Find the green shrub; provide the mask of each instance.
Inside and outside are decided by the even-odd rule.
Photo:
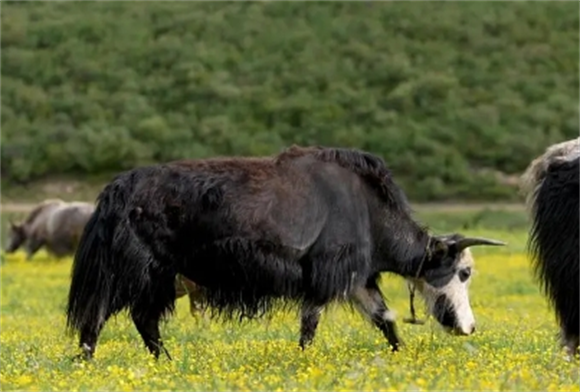
[[[275,153],[292,143],[346,146],[365,149],[383,156],[411,198],[422,201],[452,199],[514,199],[518,193],[501,177],[519,175],[531,159],[551,144],[578,135],[578,52],[579,4],[572,2],[436,2],[195,2],[4,2],[2,16],[2,128],[1,165],[4,178],[16,183],[57,175],[98,176],[153,162],[218,155]]]

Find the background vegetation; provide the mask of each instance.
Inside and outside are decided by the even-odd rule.
[[[573,2],[172,2],[2,2],[1,167],[4,187],[64,176],[86,179],[109,179],[113,173],[139,165],[185,157],[239,154],[271,154],[293,143],[345,146],[367,149],[384,157],[411,198],[416,201],[513,199],[515,180],[531,159],[550,144],[578,135],[579,3]]]

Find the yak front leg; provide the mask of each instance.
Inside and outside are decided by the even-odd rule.
[[[45,241],[34,236],[29,238],[25,246],[25,250],[27,255],[26,258],[27,261],[30,261],[36,253],[41,247],[45,245]]]
[[[399,347],[401,343],[397,333],[394,314],[386,305],[381,292],[375,280],[370,280],[365,287],[361,287],[353,292],[352,300],[359,312],[371,320],[377,328],[381,330],[388,342],[392,347],[392,351],[398,351]]]

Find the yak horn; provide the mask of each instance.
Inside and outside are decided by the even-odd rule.
[[[482,245],[499,246],[503,246],[507,245],[506,243],[498,240],[491,239],[479,237],[467,237],[457,241],[456,246],[459,251],[460,251],[472,246]]]

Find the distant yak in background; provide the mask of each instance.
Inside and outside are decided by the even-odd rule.
[[[481,238],[467,238],[459,234],[433,235],[413,219],[405,194],[396,184],[382,159],[369,153],[352,149],[292,146],[274,157],[239,157],[185,160],[133,169],[116,176],[99,195],[96,210],[86,226],[73,264],[67,311],[67,330],[79,332],[83,358],[92,358],[100,332],[109,318],[124,309],[128,310],[147,348],[157,358],[162,350],[169,356],[160,336],[159,321],[174,309],[176,291],[171,287],[178,273],[204,288],[203,303],[223,317],[253,318],[266,313],[274,303],[299,305],[301,314],[300,345],[303,349],[313,341],[321,313],[331,301],[344,301],[355,305],[383,334],[393,350],[398,350],[400,343],[393,314],[386,305],[378,283],[381,272],[390,272],[409,280],[425,299],[430,312],[449,333],[469,335],[476,329],[468,294],[472,257],[463,257],[468,247],[479,245],[505,245],[499,241]]]
[[[38,250],[44,247],[49,254],[58,258],[73,255],[77,248],[81,236],[85,226],[95,209],[93,204],[82,202],[68,202],[58,199],[47,199],[35,206],[22,223],[9,222],[8,242],[5,251],[10,254],[16,251],[21,247],[25,250],[27,260],[31,260]]]

